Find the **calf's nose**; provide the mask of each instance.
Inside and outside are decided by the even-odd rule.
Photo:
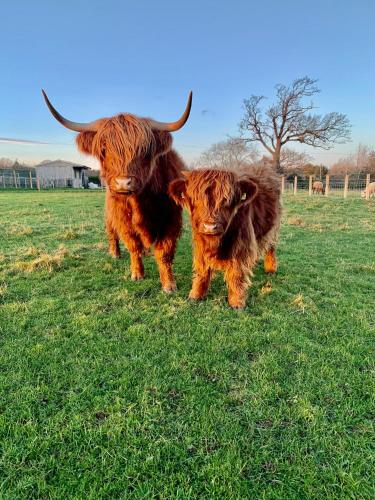
[[[117,188],[127,190],[131,188],[132,182],[132,178],[130,177],[125,177],[123,178],[117,178],[116,180]]]

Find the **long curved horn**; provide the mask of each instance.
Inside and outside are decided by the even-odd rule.
[[[152,128],[157,130],[173,132],[178,130],[184,126],[189,117],[190,112],[192,103],[192,91],[190,91],[186,108],[180,119],[174,122],[160,122],[150,119],[149,122]]]
[[[71,121],[65,118],[53,107],[46,94],[44,90],[41,90],[46,103],[51,113],[55,118],[59,122],[65,127],[71,130],[78,132],[90,131],[95,132],[98,130],[98,120],[92,122],[86,123],[79,123]]]

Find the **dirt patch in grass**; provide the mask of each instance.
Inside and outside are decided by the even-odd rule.
[[[304,227],[305,225],[302,219],[298,217],[292,217],[286,220],[288,225]]]
[[[80,233],[76,230],[72,228],[68,228],[70,229],[67,229],[60,234],[60,238],[62,239],[69,240],[73,240],[78,238],[79,234]]]
[[[304,314],[305,313],[309,310],[310,311],[315,311],[316,307],[312,300],[302,294],[298,294],[292,299],[290,303],[293,308],[298,311]]]
[[[10,236],[15,236],[19,237],[32,234],[34,232],[33,231],[32,227],[25,225],[17,224],[12,226],[6,230],[6,234]]]
[[[38,255],[35,259],[28,261],[17,261],[14,265],[14,270],[22,271],[27,273],[31,273],[39,271],[44,271],[51,272],[60,267],[63,261],[69,253],[68,249],[62,245],[53,253],[42,253]]]
[[[0,283],[0,299],[5,296],[8,286],[6,283]]]

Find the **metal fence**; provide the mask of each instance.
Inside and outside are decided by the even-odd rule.
[[[332,177],[328,174],[323,179],[317,179],[312,176],[310,176],[304,179],[294,176],[293,178],[282,176],[281,181],[281,188],[282,194],[287,193],[291,193],[295,195],[299,193],[305,193],[311,195],[322,195],[326,196],[335,195],[344,197],[353,196],[361,197],[368,199],[372,196],[374,196],[369,187],[371,180],[370,174],[367,174],[365,178],[358,178],[358,176],[352,176],[347,175],[341,178],[336,177]],[[314,189],[314,181],[318,181],[322,183],[322,189],[318,190]]]
[[[368,188],[371,181],[371,177],[368,173],[365,178],[358,178],[358,176],[351,176],[347,175],[341,178],[335,177],[328,175],[321,179],[317,179],[312,176],[305,178],[301,178],[297,176],[293,178],[281,176],[281,189],[282,193],[293,193],[295,196],[299,193],[307,193],[310,195],[314,195],[313,185],[314,181],[319,180],[323,185],[323,191],[316,194],[322,194],[326,196],[335,194],[346,198],[348,195],[353,196],[363,197],[367,199],[373,195]],[[0,189],[36,189],[36,190],[69,188],[73,188],[73,179],[69,178],[55,179],[48,179],[36,177],[31,175],[25,176],[20,176],[16,171],[13,175],[0,173]]]
[[[36,177],[31,175],[27,176],[21,176],[16,173],[12,175],[7,174],[7,175],[0,173],[0,188],[7,189],[34,189],[38,190],[45,189],[73,188],[73,179],[69,178],[53,179],[49,179]]]

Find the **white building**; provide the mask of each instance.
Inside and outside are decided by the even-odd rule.
[[[67,161],[59,160],[50,161],[49,159],[35,166],[36,177],[40,179],[41,186],[66,187],[80,188],[88,186],[88,178],[87,171],[91,169],[86,166]]]

